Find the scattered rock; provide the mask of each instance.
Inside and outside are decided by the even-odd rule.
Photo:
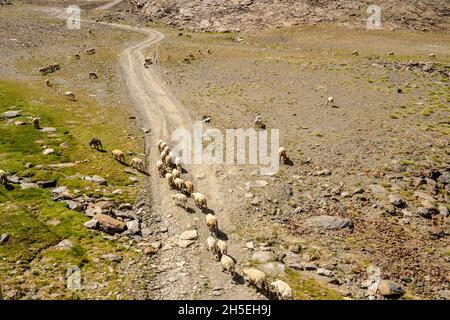
[[[69,208],[69,209],[74,211],[81,212],[84,210],[84,205],[81,203],[76,201],[70,200],[64,200],[63,202],[67,204]]]
[[[444,216],[445,217],[447,217],[449,215],[449,211],[447,207],[444,205],[439,205],[438,209],[440,214]]]
[[[39,185],[35,183],[21,183],[20,185],[21,189],[35,189],[39,188]]]
[[[57,131],[56,128],[50,127],[45,127],[43,128],[39,131],[49,133],[53,133]]]
[[[35,182],[40,186],[38,187],[45,188],[52,188],[56,187],[57,183],[56,179],[51,181],[39,181]]]
[[[291,244],[290,246],[289,244],[288,250],[295,253],[300,253],[300,252],[302,248],[300,244]]]
[[[13,110],[11,111],[7,111],[1,114],[2,117],[7,118],[12,118],[20,116],[22,112],[22,110]]]
[[[92,219],[84,223],[84,226],[89,229],[97,229],[99,225],[99,224],[98,220],[94,219]]]
[[[431,219],[433,215],[437,214],[438,212],[439,211],[435,208],[432,208],[420,207],[417,209],[417,213],[421,216],[428,219]]]
[[[97,175],[95,175],[89,179],[90,182],[95,183],[101,185],[105,185],[107,184],[107,180]]]
[[[127,228],[132,234],[136,234],[140,232],[140,228],[139,221],[137,220],[131,220],[133,221],[128,221],[126,224]]]
[[[108,254],[102,255],[101,258],[107,260],[111,261],[112,262],[120,262],[122,259],[123,258],[119,256],[112,253],[110,253]]]
[[[260,252],[256,252],[252,255],[251,260],[254,260],[261,263],[264,263],[277,260],[277,259],[276,255],[272,252],[268,251],[258,251]]]
[[[331,272],[333,271],[322,268],[317,268],[317,271],[316,269],[317,274],[323,276],[327,277],[331,277],[333,273]]]
[[[397,207],[403,208],[406,204],[404,200],[398,195],[389,195],[389,203]]]
[[[246,243],[246,248],[251,249],[249,250],[254,250],[255,248],[254,242],[252,241]]]
[[[73,244],[70,240],[66,239],[64,240],[63,240],[53,247],[56,249],[59,250],[68,250],[73,248]]]
[[[179,240],[178,242],[178,246],[182,248],[186,248],[190,246],[196,242],[195,240]]]
[[[70,266],[66,271],[67,283],[67,289],[72,290],[80,290],[81,288],[81,272],[79,267],[75,265],[74,266]]]
[[[44,149],[42,153],[45,155],[53,154],[54,153],[54,149],[50,148],[45,148],[47,149]]]
[[[261,271],[265,272],[266,274],[270,276],[275,277],[282,275],[285,273],[285,265],[279,262],[267,262],[269,263],[262,264],[261,267]]]

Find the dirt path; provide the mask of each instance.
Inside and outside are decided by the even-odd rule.
[[[243,281],[232,282],[229,274],[223,272],[221,267],[206,250],[204,244],[209,234],[204,219],[204,213],[194,207],[192,199],[188,202],[191,209],[189,213],[174,205],[171,197],[175,191],[170,191],[165,179],[159,178],[155,163],[160,157],[155,143],[161,138],[169,142],[172,130],[179,128],[192,129],[193,120],[162,80],[157,62],[148,68],[144,68],[144,55],[143,50],[156,44],[164,38],[163,33],[147,28],[138,28],[124,25],[103,23],[110,26],[122,28],[146,34],[148,38],[142,42],[124,50],[120,58],[120,64],[130,96],[138,112],[142,115],[144,124],[151,129],[151,137],[146,140],[151,189],[153,202],[152,206],[153,214],[159,216],[164,232],[157,233],[163,247],[155,257],[156,273],[150,285],[150,297],[154,299],[211,299],[215,297],[222,299],[262,299],[252,288],[247,287]],[[190,177],[196,189],[207,197],[209,207],[217,214],[221,231],[225,234],[234,227],[227,214],[220,183],[215,171],[220,168],[205,165],[187,167],[188,174],[182,178]],[[177,246],[177,234],[196,227],[199,237],[195,244],[187,248]],[[243,241],[228,240],[228,253],[238,261],[242,262]],[[143,217],[144,223],[147,217]]]

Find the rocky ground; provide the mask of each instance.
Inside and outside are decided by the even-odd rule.
[[[358,32],[341,29],[332,31],[326,27],[305,28],[250,34],[240,37],[232,35],[170,33],[159,50],[167,82],[197,120],[209,118],[204,128],[247,128],[252,126],[254,117],[259,113],[268,128],[280,128],[282,145],[287,148],[291,163],[284,165],[274,177],[261,177],[254,166],[222,167],[217,172],[227,191],[227,211],[239,224],[235,231],[242,238],[261,245],[275,255],[259,264],[266,269],[268,260],[282,262],[288,279],[317,273],[322,281],[330,282],[352,297],[376,299],[397,295],[399,289],[405,298],[447,299],[449,280],[448,156],[449,48],[444,45],[446,37],[413,34],[377,33]],[[297,243],[302,249],[294,254],[287,249]],[[335,106],[326,105],[327,96],[334,96]],[[419,50],[413,48],[417,40],[424,44]],[[270,275],[279,276],[278,271],[271,270]]]
[[[383,29],[388,30],[406,29],[424,31],[449,31],[449,23],[450,7],[448,2],[444,0],[436,1],[431,0],[399,1],[380,0],[375,3],[364,0],[352,1],[342,0],[338,1],[316,0],[238,0],[229,1],[211,0],[203,1],[191,0],[130,0],[136,11],[151,20],[159,21],[172,26],[200,31],[214,31],[223,32],[227,31],[244,32],[270,28],[281,28],[296,25],[307,25],[329,23],[350,27],[365,28],[367,19],[371,13],[367,13],[368,6],[375,4],[381,8]]]

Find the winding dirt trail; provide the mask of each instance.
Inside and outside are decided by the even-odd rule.
[[[204,219],[204,213],[197,209],[190,198],[189,207],[195,210],[188,212],[174,205],[172,198],[174,191],[170,191],[165,179],[160,178],[156,169],[156,162],[160,157],[155,143],[161,138],[170,143],[171,131],[182,127],[192,131],[193,119],[166,85],[161,76],[159,65],[155,63],[148,68],[144,68],[144,50],[155,45],[164,38],[163,34],[153,29],[106,23],[101,23],[113,27],[122,28],[146,34],[148,38],[142,42],[125,49],[120,58],[120,64],[124,80],[136,110],[141,114],[144,124],[151,129],[151,134],[146,143],[146,151],[150,176],[150,186],[153,200],[152,211],[159,216],[163,225],[167,226],[168,232],[158,233],[163,247],[155,257],[157,269],[150,285],[150,298],[158,299],[263,299],[253,289],[246,286],[243,281],[233,282],[230,275],[223,272],[221,266],[206,249],[204,244],[209,234]],[[215,213],[219,221],[219,227],[226,235],[228,230],[234,230],[234,226],[227,214],[224,192],[216,172],[222,169],[207,165],[186,166],[188,174],[181,177],[193,181],[196,191],[204,193],[208,200],[208,205]],[[187,248],[181,248],[175,244],[180,233],[196,227],[199,237],[195,244]],[[236,259],[238,273],[244,243],[236,239],[228,239],[228,254]]]

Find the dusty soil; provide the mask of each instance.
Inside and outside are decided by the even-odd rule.
[[[363,0],[354,1],[342,0],[338,1],[316,0],[237,0],[231,1],[209,0],[161,0],[157,1],[143,0],[132,0],[135,10],[146,18],[164,23],[172,26],[200,31],[240,31],[245,32],[266,29],[281,28],[296,25],[307,25],[329,23],[356,28],[365,28],[367,19],[373,12],[367,13],[367,8],[374,2]],[[431,0],[399,1],[381,0],[376,3],[381,9],[383,30],[393,30],[404,29],[426,31],[441,31],[448,32],[449,27],[450,4],[444,0],[435,1]]]

